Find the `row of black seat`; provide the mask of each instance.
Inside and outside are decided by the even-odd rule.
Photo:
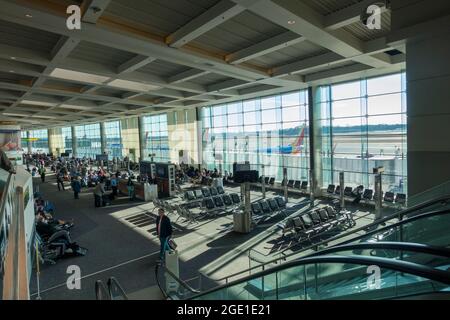
[[[216,196],[220,195],[225,194],[225,191],[223,187],[219,186],[217,187],[205,187],[201,189],[191,190],[185,192],[184,196],[185,200],[190,201],[198,200],[202,199]]]
[[[351,215],[345,214],[338,214],[334,208],[330,206],[327,206],[322,208],[313,210],[294,217],[288,218],[285,222],[278,225],[283,230],[283,235],[287,232],[291,232],[296,236],[309,238],[314,235],[321,233],[342,225],[346,225],[349,227],[353,227],[355,223]]]
[[[308,185],[308,181],[292,180],[287,180],[287,187],[289,188],[301,190],[307,190]],[[264,184],[274,186],[275,184],[275,177],[265,177],[264,180]],[[285,186],[286,182],[286,180],[281,181],[281,186]],[[259,179],[259,182],[262,183],[262,175]]]
[[[253,215],[257,216],[274,213],[280,210],[282,210],[286,208],[286,202],[284,198],[280,196],[275,197],[270,199],[257,201],[251,204],[251,208]]]
[[[204,198],[202,202],[202,207],[203,207],[207,210],[224,209],[228,207],[234,207],[240,204],[241,200],[239,195],[236,193],[230,193],[232,194],[227,194],[219,195],[211,197]]]
[[[361,198],[369,201],[377,199],[377,196],[372,189],[365,188],[361,185],[353,189],[353,188],[348,186],[344,188],[344,196],[354,198],[358,197],[358,195],[361,195]],[[403,205],[406,204],[406,194],[400,193],[395,194],[392,192],[387,192],[383,195],[382,193],[383,201],[390,203],[394,203]],[[341,190],[339,185],[337,186],[330,184],[327,189],[327,194],[332,194],[339,195]]]

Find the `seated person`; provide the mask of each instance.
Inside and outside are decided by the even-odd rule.
[[[43,210],[39,210],[36,215],[36,220],[39,221],[44,222],[50,225],[59,229],[66,229],[66,230],[71,228],[74,226],[73,219],[69,221],[54,219],[52,215],[48,213],[47,213]]]

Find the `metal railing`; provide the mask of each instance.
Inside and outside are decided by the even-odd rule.
[[[265,277],[293,267],[309,265],[326,264],[334,263],[341,264],[350,264],[370,266],[374,265],[391,270],[416,276],[433,281],[439,282],[443,284],[450,285],[450,272],[410,262],[377,257],[361,256],[319,256],[315,255],[288,262],[239,279],[216,287],[190,298],[197,299],[210,294],[259,278],[263,279]],[[364,243],[331,248],[328,253],[334,253],[339,251],[343,251],[365,249],[378,249],[397,250],[423,253],[441,256],[448,258],[450,257],[450,253],[449,249],[409,243],[405,244],[399,243]],[[278,299],[278,277],[276,283],[276,299]],[[317,273],[315,277],[317,280]]]
[[[276,264],[286,259],[300,254],[309,250],[318,248],[318,247],[326,245],[330,242],[338,240],[349,236],[357,232],[375,228],[385,223],[390,220],[397,219],[402,222],[404,216],[417,212],[420,212],[428,207],[441,203],[446,203],[450,202],[450,195],[446,195],[414,206],[388,216],[372,223],[339,235],[335,236],[292,253],[266,261],[262,262],[258,265],[253,266],[248,268],[215,280],[217,282],[224,281],[228,283],[230,279],[246,273],[251,274],[252,271],[260,268],[264,270],[269,264]],[[388,226],[386,227],[374,230],[370,233],[382,232],[384,230],[389,230],[393,226]],[[354,241],[361,237],[356,237],[348,241]],[[362,236],[367,236],[370,234],[368,233]],[[200,273],[201,277],[205,276]],[[312,240],[315,237],[311,237]]]

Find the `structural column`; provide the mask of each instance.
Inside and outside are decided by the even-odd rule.
[[[30,131],[27,131],[27,147],[28,153],[32,153],[32,143],[30,139],[31,139]]]
[[[144,129],[144,117],[139,117],[138,119],[139,147],[140,155],[140,159],[141,161],[144,160],[147,155],[146,154],[146,150],[145,152],[147,139]]]
[[[312,175],[312,184],[314,196],[320,196],[323,183],[322,174],[322,123],[320,119],[321,112],[320,93],[320,88],[316,86],[308,88],[309,108],[309,132],[310,148],[309,152],[310,156],[310,171]]]
[[[427,1],[423,0],[410,1],[392,0],[392,32],[388,39],[392,43],[406,43],[407,114],[408,131],[407,129],[408,193],[409,197],[420,193],[450,180],[450,151],[449,134],[450,112],[449,104],[450,98],[450,21],[448,17],[450,10],[450,2],[446,0]]]
[[[76,157],[78,156],[77,149],[77,140],[76,131],[74,126],[71,127],[72,139],[72,154],[75,158]]]
[[[107,150],[107,143],[106,139],[105,126],[104,122],[100,122],[100,129],[101,147],[101,152],[102,154],[106,154]]]

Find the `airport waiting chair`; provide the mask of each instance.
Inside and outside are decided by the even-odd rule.
[[[187,191],[185,193],[185,199],[189,201],[191,201],[195,200],[195,195],[193,191],[191,190]]]
[[[287,184],[287,180],[285,179],[283,179],[281,183],[282,188],[283,187]]]
[[[215,204],[213,200],[211,199],[213,198],[205,198],[202,203],[202,206],[208,210],[214,210],[215,208]]]
[[[208,188],[205,187],[201,189],[203,194],[203,197],[206,198],[210,197],[211,196],[210,191]]]
[[[301,184],[301,185],[300,189],[305,191],[306,189],[307,191],[308,183],[307,181],[303,181]]]
[[[219,196],[215,196],[214,198],[213,196],[214,204],[215,204],[217,208],[223,208],[225,206],[223,201],[221,197]]]
[[[294,182],[296,181],[293,180],[289,180],[288,182],[288,186],[287,184],[288,188],[293,188],[294,186]]]
[[[265,177],[264,182],[266,185],[269,183],[269,179],[271,179],[269,177]]]
[[[371,189],[365,189],[363,193],[362,198],[365,200],[371,201],[373,197],[373,190]]]
[[[301,181],[297,180],[294,182],[294,189],[300,189],[301,185]]]
[[[272,198],[267,201],[270,207],[273,212],[278,211],[280,209],[276,200]]]
[[[384,199],[382,199],[386,202],[393,203],[395,198],[393,192],[386,192],[384,196]]]
[[[262,177],[261,175],[258,179],[258,182],[261,183],[262,183]]]
[[[269,185],[274,186],[275,182],[275,177],[271,177],[269,180]]]
[[[196,199],[203,199],[204,197],[203,198],[203,194],[202,190],[198,189],[194,191],[194,192]]]
[[[401,193],[397,193],[396,197],[395,198],[395,202],[396,204],[405,205],[406,203],[406,194]]]
[[[330,194],[334,194],[335,190],[335,188],[336,188],[334,184],[330,184],[327,189],[327,193]]]
[[[261,215],[262,214],[262,210],[260,204],[261,203],[256,202],[254,203],[252,203],[251,206],[252,213],[257,216]]]
[[[222,194],[222,199],[224,204],[228,207],[228,206],[232,206],[233,204],[233,202],[230,196],[231,195],[225,194],[223,196]]]
[[[210,187],[209,189],[211,196],[217,196],[218,194],[218,192],[216,188],[214,187]]]
[[[271,213],[271,209],[268,203],[268,202],[263,200],[259,202],[262,210],[264,214],[268,214]]]
[[[240,197],[237,193],[234,193],[230,194],[230,195],[232,199],[233,203],[237,205],[240,204],[241,200],[240,201]]]
[[[335,194],[338,195],[340,195],[340,189],[341,191],[340,185],[337,185],[335,190]]]
[[[223,187],[221,186],[217,186],[219,187],[216,187],[218,194],[221,195],[225,193],[225,191]]]
[[[352,195],[353,188],[348,186],[344,188],[344,196],[349,197],[353,196]]]
[[[279,208],[283,209],[286,208],[286,201],[284,197],[278,196],[274,198],[277,203]]]

